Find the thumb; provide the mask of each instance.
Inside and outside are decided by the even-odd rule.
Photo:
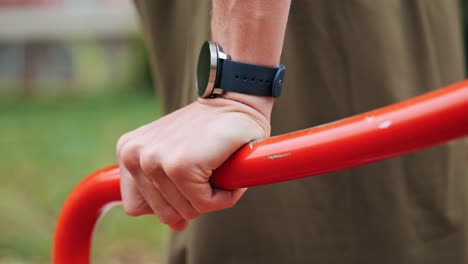
[[[231,190],[213,189],[212,199],[211,203],[218,205],[218,210],[223,209],[230,208],[234,206],[240,199],[247,190],[247,188],[239,188],[241,189]]]

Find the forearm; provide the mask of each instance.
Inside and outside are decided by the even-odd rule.
[[[254,64],[277,67],[279,63],[281,54],[288,16],[289,12],[290,0],[213,0],[212,31],[212,37],[215,42],[219,43],[225,52],[231,55],[232,60]],[[253,96],[228,92],[223,97],[242,102],[257,109],[269,119],[274,100],[273,98]]]

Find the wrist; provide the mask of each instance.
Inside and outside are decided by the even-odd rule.
[[[238,102],[250,107],[258,112],[270,122],[272,109],[274,104],[274,98],[272,97],[259,96],[227,91],[227,92],[223,93],[222,98]]]
[[[254,96],[232,92],[228,92],[221,97],[209,98],[205,98],[199,97],[196,102],[209,107],[214,111],[219,111],[235,113],[242,113],[248,116],[258,124],[263,129],[263,137],[267,137],[270,136],[271,129],[270,122],[270,117],[274,99],[273,98]]]
[[[260,97],[280,97],[286,68],[282,64],[278,67],[274,67],[250,64],[230,60],[230,55],[225,53],[220,45],[214,42],[206,41],[201,47],[197,68],[197,80],[196,85],[199,96],[204,98],[220,96],[229,91],[234,93],[228,94],[226,98],[241,101],[256,108],[268,117],[274,100]],[[242,94],[249,95],[254,95],[257,97],[249,96],[242,96]]]
[[[230,57],[232,61],[256,65],[268,66],[277,68],[279,65],[289,10],[291,0],[274,0],[270,1],[260,0],[237,0],[233,1],[219,0],[213,0],[213,11],[211,27],[213,41],[217,42]],[[238,102],[255,110],[268,120],[269,123],[274,101],[273,97],[260,96],[252,95],[236,92],[225,91],[221,96],[222,98]],[[270,80],[272,84],[274,80]]]

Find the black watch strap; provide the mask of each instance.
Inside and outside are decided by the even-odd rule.
[[[284,78],[285,68],[281,63],[278,68],[237,62],[229,60],[223,60],[222,64],[220,80],[218,87],[225,91],[233,91],[241,93],[261,96],[278,97],[280,96]]]

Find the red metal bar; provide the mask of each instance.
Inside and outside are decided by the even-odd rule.
[[[260,185],[318,175],[334,171],[353,167],[397,156],[468,135],[468,79],[421,96],[376,110],[321,126],[270,138],[244,146],[219,168],[214,173],[212,180],[214,186],[227,189]],[[53,251],[53,263],[58,264],[90,263],[90,249],[92,233],[95,223],[102,213],[104,206],[121,200],[119,186],[119,171],[115,165],[99,171],[89,176],[76,187],[65,203],[57,223]]]
[[[211,180],[214,185],[229,189],[260,185],[318,175],[365,164],[397,156],[448,141],[468,134],[468,80],[395,104],[325,125],[266,139],[250,145],[241,149],[219,168],[215,172]]]
[[[86,264],[90,263],[90,259],[91,241],[94,228],[98,220],[105,211],[106,206],[110,205],[111,203],[121,201],[119,174],[118,166],[111,166],[95,172],[84,179],[73,191],[67,199],[63,207],[56,225],[53,248],[53,264]]]

